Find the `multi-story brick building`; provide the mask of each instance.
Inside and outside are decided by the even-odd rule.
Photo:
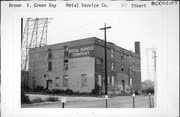
[[[63,90],[70,89],[74,91],[85,92],[91,92],[95,87],[99,86],[99,93],[104,92],[104,84],[105,79],[104,76],[105,72],[105,68],[104,41],[99,39],[95,37],[83,39],[73,41],[56,44],[35,48],[31,48],[29,51],[29,74],[28,83],[30,87],[42,86],[50,90],[53,89],[59,89]],[[108,93],[115,93],[128,92],[132,90],[137,91],[141,90],[141,75],[140,54],[140,43],[135,41],[135,52],[130,51],[123,48],[119,47],[113,43],[107,42],[107,64],[108,86]]]

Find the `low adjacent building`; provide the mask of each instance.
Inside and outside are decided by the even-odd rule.
[[[28,83],[30,87],[34,88],[39,85],[50,90],[55,89],[59,89],[63,90],[70,89],[75,92],[80,91],[78,92],[83,92],[90,93],[94,89],[98,87],[99,93],[103,93],[105,89],[105,80],[104,76],[105,72],[105,61],[104,46],[105,42],[102,40],[95,37],[90,37],[92,38],[88,38],[72,41],[56,44],[41,47],[33,48],[29,49],[29,74]],[[107,63],[108,93],[117,93],[135,91],[141,91],[141,73],[140,46],[140,42],[135,42],[135,52],[130,51],[109,42],[107,42]]]

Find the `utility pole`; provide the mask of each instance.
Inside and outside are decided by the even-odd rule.
[[[155,83],[154,89],[155,87],[154,92],[154,107],[158,106],[157,105],[157,84],[156,71],[156,59],[157,55],[156,57],[156,51],[154,49],[153,52],[154,56],[153,54],[154,62],[154,85]]]
[[[152,79],[151,75],[152,75],[150,71],[152,71],[152,69],[151,69],[148,67],[152,64],[148,64],[150,63],[148,62],[153,63],[153,73],[154,83],[154,105],[153,103],[154,107],[157,105],[157,85],[156,70],[156,61],[157,55],[156,57],[157,51],[156,53],[156,48],[146,48],[146,52],[147,64],[147,78],[151,79],[150,78]],[[150,51],[151,54],[150,55],[148,54]],[[151,59],[148,57],[151,56]],[[153,57],[153,61],[152,59]],[[152,61],[149,61],[150,60]]]
[[[21,46],[22,46],[23,34],[23,18],[21,18]]]
[[[104,25],[104,28],[100,28],[100,30],[104,30],[105,46],[104,45],[105,51],[105,91],[106,105],[106,109],[107,107],[107,100],[108,96],[107,87],[107,58],[106,45],[107,47],[106,42],[106,29],[112,28],[110,27],[112,26],[106,27],[106,22]]]

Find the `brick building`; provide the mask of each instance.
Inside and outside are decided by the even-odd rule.
[[[104,68],[105,64],[104,55],[104,41],[95,37],[90,37],[92,38],[87,38],[73,41],[56,44],[41,47],[33,48],[29,49],[29,74],[28,83],[30,87],[42,86],[50,90],[53,89],[59,89],[63,90],[70,89],[74,91],[85,92],[91,92],[95,87],[99,87],[99,93],[104,92],[104,86],[105,82],[104,73],[105,69]],[[140,48],[140,43],[135,41],[135,52],[130,51],[123,48],[119,47],[113,43],[107,42],[107,65],[108,87],[108,92],[113,93],[130,92],[131,90],[135,91],[139,91],[141,88],[141,81]]]

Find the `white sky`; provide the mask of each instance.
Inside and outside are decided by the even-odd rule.
[[[87,12],[64,12],[60,13],[58,17],[53,18],[53,19],[48,28],[48,44],[52,44],[64,42],[74,40],[86,38],[90,37],[94,37],[94,36],[101,39],[104,39],[104,32],[98,29],[104,27],[104,23],[106,22],[106,26],[111,26],[112,28],[107,30],[107,41],[114,43],[117,45],[126,49],[134,51],[134,42],[136,41],[140,41],[141,45],[141,59],[142,77],[142,81],[147,79],[146,48],[154,48],[154,47],[158,49],[156,45],[157,40],[164,40],[165,38],[165,26],[164,15],[160,12],[137,12],[139,11],[133,12],[135,11],[129,12],[124,11],[118,12],[89,12],[85,11]],[[153,80],[153,77],[148,77],[152,80]]]

